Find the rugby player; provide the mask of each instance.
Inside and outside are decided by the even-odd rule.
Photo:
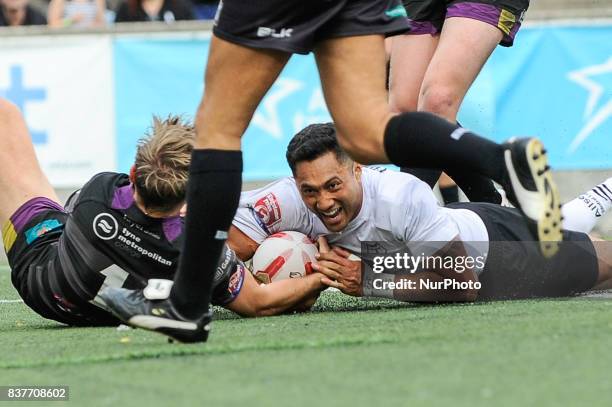
[[[408,33],[388,38],[391,43],[389,94],[389,102],[392,110],[397,112],[418,110],[430,112],[456,123],[458,112],[465,95],[498,43],[506,47],[512,46],[524,15],[529,5],[529,0],[403,0],[403,4],[412,20],[412,29]],[[489,180],[476,176],[471,176],[463,171],[456,171],[451,175],[471,201],[484,201],[498,203],[501,198]],[[407,170],[433,186],[440,176],[440,170],[411,169]],[[443,182],[449,178],[444,176],[440,181],[441,191]]]
[[[123,287],[127,289],[147,289],[134,292],[149,298],[163,299],[167,297],[175,271],[183,238],[183,219],[178,215],[184,203],[190,155],[195,134],[194,128],[177,117],[171,117],[163,121],[154,118],[151,134],[139,142],[135,162],[130,174],[104,173],[96,175],[69,199],[64,208],[39,165],[24,121],[18,109],[8,101],[0,99],[0,136],[3,142],[0,151],[0,218],[3,242],[12,271],[12,282],[25,303],[43,317],[74,326],[95,326],[118,325],[120,321],[104,309],[104,298],[100,293],[106,287]],[[318,273],[303,278],[277,282],[260,287],[231,249],[225,248],[215,272],[213,302],[244,316],[268,315],[311,304],[324,286]],[[205,327],[209,320],[207,316],[193,323],[193,329],[184,329],[174,332],[172,327],[164,327],[167,334],[181,341],[202,340],[207,334]],[[167,302],[155,301],[150,318],[141,323],[156,327],[156,316],[175,315],[176,310],[165,306]],[[192,335],[180,336],[185,330]]]
[[[262,98],[275,81],[293,53],[314,53],[327,105],[338,128],[339,142],[353,158],[363,163],[393,163],[401,167],[435,167],[442,166],[461,167],[488,177],[501,184],[510,200],[534,223],[535,237],[542,242],[542,251],[549,256],[554,254],[561,239],[558,195],[549,171],[544,147],[535,139],[513,140],[503,145],[489,141],[431,114],[412,112],[395,115],[389,110],[385,85],[385,61],[384,36],[408,31],[409,26],[405,10],[399,0],[260,0],[254,1],[226,0],[220,2],[210,46],[205,77],[206,87],[196,118],[197,137],[190,167],[185,245],[169,300],[186,318],[177,321],[169,316],[168,325],[196,320],[208,313],[214,272],[240,199],[242,165],[241,138]],[[133,306],[133,315],[146,317],[151,307],[144,299],[140,308]],[[129,301],[116,295],[110,307],[122,308]]]
[[[351,160],[338,145],[333,124],[318,124],[309,126],[296,135],[287,148],[287,159],[295,178],[285,178],[255,191],[244,192],[230,234],[229,243],[241,258],[249,258],[257,247],[268,235],[285,230],[301,231],[313,239],[323,236],[337,249],[321,255],[314,269],[327,275],[325,283],[352,295],[363,295],[360,262],[349,258],[351,252],[360,256],[363,242],[385,242],[408,247],[437,242],[444,243],[436,256],[466,256],[487,258],[483,266],[458,274],[451,270],[434,270],[407,276],[412,279],[430,279],[449,278],[464,282],[481,282],[482,290],[412,290],[396,292],[394,298],[412,301],[451,301],[549,296],[563,296],[591,289],[612,277],[612,252],[609,245],[593,244],[586,233],[564,230],[565,241],[552,261],[546,261],[540,254],[527,227],[516,209],[487,203],[459,203],[440,208],[431,190],[425,183],[410,175],[393,171],[380,171],[360,166]],[[590,228],[595,224],[590,220],[602,215],[612,204],[612,192],[608,181],[569,203],[564,210],[569,228]],[[458,242],[465,242],[465,251],[457,250]],[[387,292],[386,296],[392,297],[394,292]]]

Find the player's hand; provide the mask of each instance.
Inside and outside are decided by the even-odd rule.
[[[327,253],[331,251],[331,249],[325,237],[324,236],[320,236],[317,240],[317,244],[319,252],[322,253]]]
[[[343,293],[353,296],[363,296],[361,276],[361,261],[357,261],[349,260],[350,253],[342,248],[334,247],[330,252],[321,252],[316,255],[318,262],[312,265],[314,270],[323,274],[321,282],[328,286],[340,289]]]
[[[305,300],[293,307],[292,311],[300,313],[310,311],[311,309],[319,298],[320,292],[318,292],[310,298],[306,298]]]

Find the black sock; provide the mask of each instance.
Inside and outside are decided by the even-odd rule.
[[[183,249],[171,294],[171,300],[176,309],[185,317],[195,318],[203,314],[208,308],[211,300],[214,276],[226,237],[240,200],[242,169],[242,153],[238,151],[212,150],[193,150],[190,170],[187,197],[188,209],[184,237]]]
[[[472,202],[487,202],[497,204],[501,204],[502,198],[500,194],[495,187],[493,183],[490,179],[472,172],[457,171],[449,171],[448,175],[452,178],[465,194],[468,199]]]
[[[433,169],[417,168],[413,168],[401,167],[401,172],[407,173],[415,176],[421,180],[427,183],[432,189],[438,181],[441,175],[442,171]]]
[[[400,167],[443,168],[465,170],[477,173],[499,182],[503,181],[504,167],[503,147],[496,143],[476,135],[431,113],[421,112],[406,112],[392,118],[387,125],[384,137],[384,145],[386,153],[392,163]]]
[[[449,185],[451,186],[444,187],[440,187],[440,192],[443,199],[445,205],[459,201],[459,190],[457,186],[458,185]]]
[[[487,202],[497,204],[501,204],[502,200],[501,194],[497,190],[491,180],[478,174],[461,171],[456,171],[451,175],[449,175],[461,189],[465,194],[468,199],[472,202]],[[458,126],[463,127],[458,121],[457,122]]]

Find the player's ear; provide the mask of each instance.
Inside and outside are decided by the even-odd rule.
[[[136,176],[136,167],[137,166],[133,165],[130,170],[129,175],[129,179],[132,184],[135,184]]]
[[[355,175],[355,177],[357,181],[361,181],[362,169],[362,165],[358,163],[354,162],[356,163],[353,163],[353,171]]]

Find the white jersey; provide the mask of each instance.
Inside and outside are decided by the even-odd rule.
[[[476,249],[468,247],[468,255],[486,255],[488,248],[488,234],[484,223],[476,213],[466,209],[453,209],[440,207],[430,187],[412,175],[394,171],[379,171],[363,167],[362,177],[363,197],[361,210],[342,232],[330,232],[318,217],[308,209],[301,197],[294,179],[290,177],[284,178],[259,189],[242,193],[239,208],[233,222],[235,226],[257,243],[261,242],[270,235],[282,231],[297,231],[305,234],[315,241],[320,236],[325,236],[330,244],[338,246],[358,255],[361,251],[361,243],[366,241],[403,242],[447,242],[457,237],[465,242],[484,242]]]

